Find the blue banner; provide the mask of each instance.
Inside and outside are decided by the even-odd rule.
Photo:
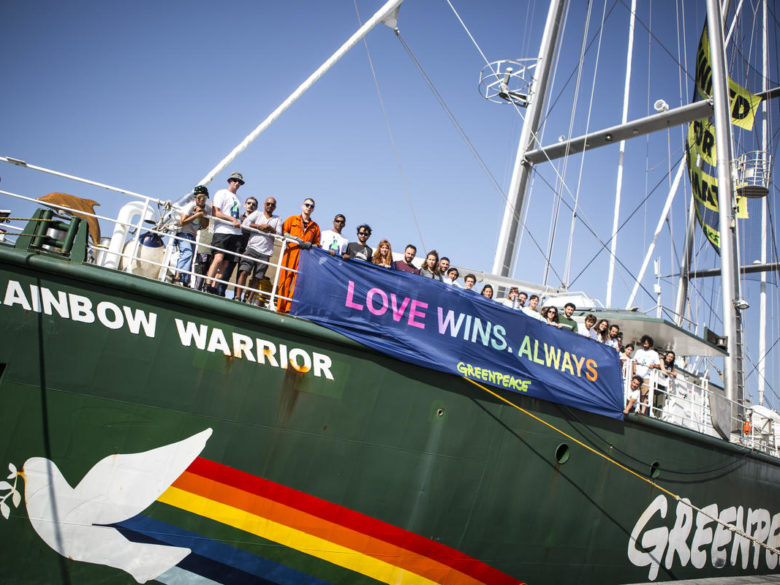
[[[360,261],[342,259],[316,248],[301,252],[291,313],[336,331],[369,347],[404,361],[472,379],[493,386],[622,420],[624,404],[619,357],[614,349],[573,332],[558,329],[478,294],[409,273],[385,269]]]

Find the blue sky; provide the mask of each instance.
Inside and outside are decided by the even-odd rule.
[[[378,0],[225,1],[115,2],[80,0],[70,2],[5,0],[0,7],[0,38],[3,97],[0,112],[0,154],[167,200],[187,192],[359,27],[356,6],[364,21],[384,3]],[[366,39],[393,137],[391,142],[364,44],[356,47],[212,183],[212,193],[235,170],[247,179],[239,196],[277,197],[280,216],[297,213],[305,196],[317,199],[315,218],[325,230],[336,213],[345,213],[350,238],[360,222],[373,225],[372,244],[387,237],[398,252],[408,243],[449,256],[455,265],[490,271],[505,202],[446,116],[392,30],[380,25]],[[401,7],[399,27],[403,37],[504,192],[508,188],[522,119],[512,108],[487,102],[478,93],[478,75],[485,62],[444,0],[407,0]],[[661,97],[673,107],[689,100],[696,44],[705,19],[704,1],[639,3],[629,120],[652,113],[652,104]],[[624,306],[670,184],[668,159],[682,156],[683,130],[673,129],[654,140],[638,139],[628,145],[621,217],[628,222],[619,235],[619,255],[624,263],[615,282],[615,305]],[[578,192],[582,212],[574,232],[571,285],[604,300],[608,255],[600,251],[611,230],[617,147],[573,159],[564,172],[571,193]],[[629,2],[594,2],[586,58],[572,135],[620,122]],[[488,59],[535,57],[547,10],[545,2],[451,0]],[[567,14],[565,45],[553,86],[555,106],[542,142],[548,144],[568,133],[586,3],[575,1]],[[555,175],[546,170],[535,182],[515,277],[541,282],[545,265],[530,236],[545,250],[555,206]],[[101,201],[100,213],[114,216],[126,197],[0,164],[0,189],[32,196],[59,190]],[[677,271],[670,239],[682,235],[685,203],[681,192],[658,248],[662,275]],[[549,284],[558,285],[565,271],[570,212],[562,206]],[[645,293],[635,303],[649,311],[656,301]],[[673,306],[673,289],[665,284],[663,304]],[[599,40],[597,31],[603,16],[608,32]],[[643,284],[650,291],[655,280],[649,274]],[[599,238],[581,223],[584,218]]]

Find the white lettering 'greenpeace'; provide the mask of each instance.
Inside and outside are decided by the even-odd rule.
[[[199,349],[213,353],[218,352],[230,357],[245,359],[250,362],[282,369],[291,368],[296,371],[303,373],[311,371],[315,377],[324,377],[329,380],[334,380],[331,370],[332,361],[329,356],[316,352],[310,352],[298,347],[289,348],[284,344],[275,344],[269,341],[234,332],[227,334],[220,328],[211,328],[204,324],[198,324],[176,318],[175,323],[181,344],[185,347],[193,346]]]
[[[677,502],[673,528],[669,528],[662,522],[651,522],[656,516],[663,520],[667,517],[667,498],[659,494],[640,516],[633,529],[629,538],[627,554],[631,563],[639,567],[649,566],[648,577],[652,582],[657,577],[661,564],[667,569],[672,569],[677,556],[677,566],[686,567],[689,563],[699,570],[709,564],[715,568],[722,568],[728,564],[746,569],[750,565],[757,570],[763,559],[767,569],[774,570],[778,564],[778,555],[712,520],[707,514],[737,528],[757,541],[777,550],[780,545],[780,512],[773,515],[767,510],[762,508],[755,509],[733,506],[719,510],[718,505],[713,503],[702,508],[702,512],[694,513],[689,500],[684,498]],[[670,517],[666,524],[672,522]]]
[[[93,301],[86,296],[60,291],[52,291],[48,288],[30,284],[28,295],[19,281],[8,280],[2,304],[9,307],[18,306],[24,310],[51,315],[55,313],[62,318],[89,324],[97,322],[110,329],[119,329],[126,326],[130,332],[137,335],[142,331],[147,337],[154,338],[156,333],[157,313],[151,313],[106,301],[102,301],[93,307]]]

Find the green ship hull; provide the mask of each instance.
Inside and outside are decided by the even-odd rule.
[[[47,489],[32,493],[25,462],[37,457],[52,461],[73,488],[109,455],[150,452],[212,429],[201,452],[170,488],[132,519],[106,523],[130,542],[187,547],[191,552],[179,564],[149,581],[189,583],[624,583],[774,572],[777,555],[726,530],[672,496],[677,494],[773,548],[780,532],[780,461],[648,418],[611,419],[508,392],[495,391],[515,407],[468,381],[394,360],[305,321],[123,273],[3,246],[0,250],[0,401],[0,464],[13,463],[2,500],[10,513],[0,521],[0,583],[136,583],[121,551],[66,553],[68,533],[50,545],[29,510]],[[66,521],[66,510],[56,510],[49,522]],[[13,506],[12,487],[24,496]],[[74,508],[91,506],[87,497]]]

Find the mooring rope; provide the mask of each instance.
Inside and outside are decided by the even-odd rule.
[[[754,544],[775,554],[780,554],[780,550],[774,548],[748,534],[739,528],[719,519],[689,501],[684,501],[682,497],[636,472],[605,454],[593,448],[532,413],[477,382],[466,377],[462,378],[471,383],[487,393],[551,429],[589,451],[662,492],[675,500],[684,504],[730,531],[748,540]]]

